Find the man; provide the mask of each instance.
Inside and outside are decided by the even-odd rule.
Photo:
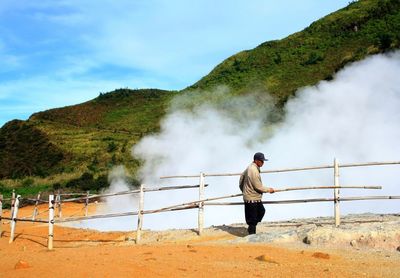
[[[248,225],[248,234],[256,234],[256,225],[261,222],[263,217],[265,213],[265,209],[262,203],[262,193],[273,193],[275,192],[273,188],[263,186],[261,179],[260,172],[260,167],[262,167],[265,161],[267,161],[263,153],[258,152],[254,154],[253,161],[241,175],[240,178],[239,185],[240,189],[243,193],[243,197],[245,208],[245,214],[246,222]]]

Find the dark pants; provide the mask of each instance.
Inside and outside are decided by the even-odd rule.
[[[249,203],[245,202],[245,213],[246,223],[249,225],[248,230],[249,234],[255,234],[256,232],[256,226],[258,222],[261,222],[263,218],[265,213],[265,209],[262,203],[260,202],[253,203]]]

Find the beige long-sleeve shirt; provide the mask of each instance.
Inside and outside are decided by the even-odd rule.
[[[241,175],[239,182],[239,187],[243,193],[243,197],[244,201],[257,201],[262,199],[262,193],[269,193],[270,188],[263,186],[261,179],[260,173],[260,169],[253,161]]]

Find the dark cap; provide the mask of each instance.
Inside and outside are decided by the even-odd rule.
[[[259,152],[258,152],[254,154],[254,160],[264,161],[268,161],[268,159],[266,159],[263,153]]]

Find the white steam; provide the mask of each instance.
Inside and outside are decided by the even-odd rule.
[[[137,218],[133,216],[127,216],[123,217],[109,218],[87,220],[76,222],[72,222],[72,225],[81,228],[90,228],[102,231],[124,231],[133,230],[137,222]],[[137,211],[136,200],[137,195],[121,195],[117,196],[105,197],[102,203],[96,204],[96,214],[115,214],[124,212]],[[116,167],[110,172],[109,177],[110,187],[102,193],[106,194],[125,191],[129,190],[128,184],[126,180],[127,175],[123,166]]]
[[[143,138],[132,150],[133,157],[143,159],[144,164],[140,172],[146,186],[189,184],[198,184],[198,179],[182,179],[160,180],[159,176],[172,175],[187,175],[204,173],[235,173],[243,171],[251,161],[254,153],[260,151],[265,153],[270,159],[261,170],[332,164],[335,156],[342,163],[400,160],[400,51],[387,55],[377,55],[351,65],[339,72],[332,81],[323,81],[316,85],[299,90],[294,98],[287,103],[285,120],[280,125],[272,125],[266,120],[273,112],[272,103],[265,94],[256,93],[243,97],[231,97],[226,87],[207,93],[212,97],[226,99],[226,103],[215,105],[213,101],[204,102],[192,109],[182,109],[181,104],[188,101],[187,97],[178,98],[161,125],[161,133]],[[340,184],[345,185],[382,185],[384,190],[341,190],[341,196],[382,195],[400,195],[399,173],[400,165],[340,169]],[[277,188],[313,185],[333,185],[333,170],[310,171],[261,175],[265,185]],[[326,216],[333,214],[332,202],[294,205],[268,205],[265,221],[303,217]],[[145,215],[143,228],[160,229],[197,227],[197,210]],[[198,199],[198,191],[194,189],[166,191],[145,194],[145,209],[157,208]],[[211,225],[244,222],[243,206],[205,206],[205,225]],[[400,211],[400,203],[396,200],[384,201],[341,202],[342,214],[366,212],[380,213]],[[238,186],[238,177],[206,177],[206,197],[220,196],[240,193]],[[296,199],[314,197],[332,197],[332,190],[315,190],[268,194],[263,195],[265,200]],[[110,223],[109,230],[134,229],[137,221],[123,217]],[[118,197],[116,202],[120,204],[126,199],[125,211],[137,211],[137,200]],[[121,191],[127,189],[123,180],[114,179],[110,191]],[[107,213],[116,206],[109,204]]]
[[[240,172],[251,162],[253,153],[263,151],[271,160],[264,165],[263,170],[325,164],[332,164],[334,156],[342,163],[396,160],[400,159],[400,83],[398,79],[400,72],[400,52],[388,55],[377,55],[349,66],[337,74],[333,81],[324,81],[314,86],[299,90],[296,97],[286,104],[286,120],[277,127],[268,129],[269,124],[264,121],[271,110],[269,106],[263,109],[257,103],[258,97],[239,97],[229,100],[228,109],[222,111],[208,103],[200,105],[190,112],[179,109],[171,113],[164,119],[160,133],[143,139],[133,150],[133,155],[145,161],[141,174],[146,184],[161,184],[159,176],[197,174],[201,171],[208,173]],[[385,189],[378,191],[354,190],[342,190],[342,196],[377,195],[400,195],[399,180],[400,166],[381,166],[377,167],[349,168],[341,169],[340,183],[344,185],[382,185]],[[264,183],[276,187],[315,185],[333,185],[333,170],[313,171],[262,175]],[[267,207],[266,220],[288,219],[298,217],[333,215],[332,203],[294,205],[275,205]],[[144,226],[150,228],[170,228],[195,227],[197,222],[196,212],[163,213],[146,217]],[[180,203],[198,198],[197,190],[181,190],[148,194],[145,203],[146,209]],[[243,207],[205,207],[205,225],[244,222]],[[342,213],[365,212],[399,212],[400,204],[396,201],[361,201],[342,203]],[[239,193],[236,177],[206,178],[210,185],[206,190],[207,197]],[[331,197],[333,192],[329,191],[308,191],[264,195],[264,200],[312,197]],[[168,180],[168,184],[198,183],[198,179],[179,180]],[[273,132],[272,138],[265,135]]]

